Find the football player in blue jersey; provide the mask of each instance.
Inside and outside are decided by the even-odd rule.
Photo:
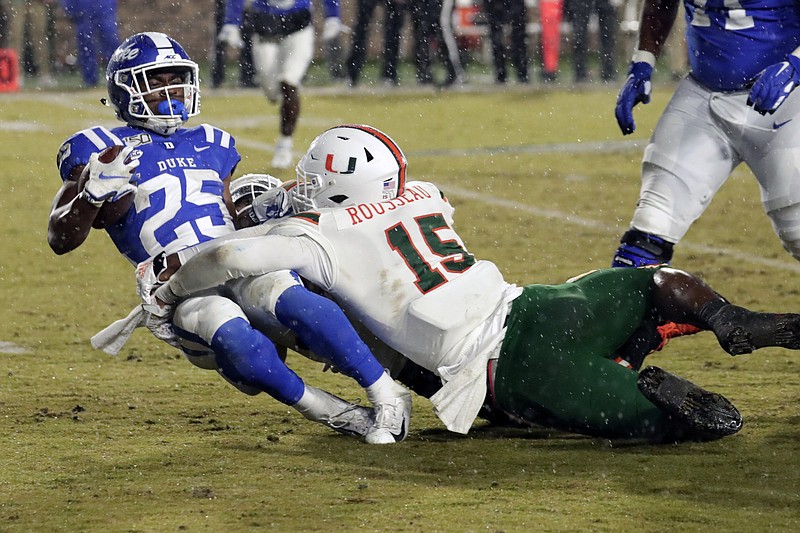
[[[55,198],[49,219],[48,242],[57,255],[66,253],[82,245],[92,228],[105,229],[118,249],[134,265],[232,232],[234,209],[228,185],[240,158],[231,134],[207,124],[183,129],[185,121],[199,113],[200,96],[197,65],[177,42],[162,33],[149,32],[133,35],[121,44],[107,65],[108,102],[125,125],[110,129],[99,126],[76,132],[63,143],[56,158],[63,183]],[[178,343],[192,364],[217,371],[232,384],[249,395],[264,391],[308,417],[342,432],[364,436],[368,443],[391,443],[405,438],[411,406],[410,393],[390,378],[335,304],[306,290],[292,273],[285,271],[272,277],[253,278],[243,285],[225,287],[183,302],[173,310],[172,324],[177,340],[164,331],[162,322],[151,324],[151,330],[165,334],[160,337]],[[340,370],[366,388],[368,398],[377,411],[388,411],[396,416],[383,416],[384,424],[376,424],[374,410],[356,406],[306,384],[282,362],[272,341],[252,326],[242,308],[249,305],[271,310],[281,325],[290,326],[312,351],[326,355]],[[310,327],[318,333],[306,339]],[[149,276],[155,281],[158,267]],[[320,326],[328,333],[318,335]]]
[[[314,55],[314,28],[312,24],[312,0],[254,0],[249,7],[254,31],[253,38],[253,61],[258,81],[270,103],[280,102],[280,131],[271,165],[278,169],[289,169],[295,162],[293,156],[293,138],[300,112],[300,86]],[[243,20],[244,0],[229,0],[226,5],[225,22],[218,36],[218,40],[240,49],[243,45],[240,29]],[[343,28],[340,17],[339,0],[323,0],[325,17],[321,38],[326,44],[337,37]]]
[[[674,245],[682,239],[693,222],[699,218],[733,170],[744,161],[759,182],[763,207],[786,250],[800,261],[800,168],[796,155],[800,142],[800,95],[793,91],[800,81],[800,3],[795,0],[684,0],[690,74],[681,82],[655,128],[644,154],[641,192],[631,224],[613,258],[612,266],[635,266],[670,262]],[[650,102],[651,73],[677,15],[680,0],[646,0],[642,11],[637,51],[633,55],[627,78],[616,102],[616,118],[624,135],[634,132],[633,106]]]

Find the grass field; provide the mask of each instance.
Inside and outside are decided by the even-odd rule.
[[[56,257],[45,242],[50,202],[59,185],[54,156],[63,138],[93,124],[116,125],[97,92],[0,94],[0,226],[2,230],[0,343],[0,532],[325,531],[800,531],[800,368],[796,353],[773,348],[734,359],[723,353],[709,333],[676,340],[649,360],[728,396],[745,415],[745,428],[735,436],[714,443],[656,446],[589,438],[543,430],[497,429],[479,423],[467,437],[446,433],[425,399],[416,399],[410,437],[401,445],[374,448],[314,425],[272,399],[241,395],[213,373],[194,368],[172,349],[139,331],[116,359],[90,348],[89,337],[137,304],[131,269],[99,231],[71,255]],[[590,269],[606,267],[636,203],[642,148],[672,89],[657,85],[653,103],[637,110],[638,133],[623,140],[612,117],[616,87],[570,91],[534,88],[497,91],[354,93],[319,90],[306,96],[296,143],[301,150],[322,129],[340,122],[367,122],[387,132],[406,150],[410,177],[437,182],[456,207],[456,225],[473,254],[496,261],[511,282],[554,283]],[[728,298],[757,310],[800,311],[799,265],[783,251],[761,209],[757,187],[748,170],[739,168],[677,250],[673,264],[701,275]],[[202,120],[231,131],[244,158],[238,172],[266,171],[277,128],[276,113],[255,90],[204,93]],[[292,354],[287,362],[310,382],[354,400],[361,390],[346,379]]]

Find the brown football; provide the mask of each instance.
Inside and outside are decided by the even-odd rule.
[[[101,151],[98,156],[99,161],[103,163],[109,163],[113,161],[122,150],[123,150],[124,146],[116,145],[108,147]]]
[[[107,225],[115,223],[123,217],[130,209],[136,193],[129,193],[114,202],[107,201],[101,207],[93,223],[93,227],[98,228],[103,228]],[[99,153],[98,158],[100,162],[108,163],[114,160],[124,147],[118,145],[114,145],[104,149]],[[79,190],[82,190],[85,182],[88,178],[88,164],[83,170],[78,181],[79,185]]]

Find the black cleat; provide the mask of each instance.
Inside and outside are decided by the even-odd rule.
[[[748,354],[759,348],[770,347],[781,347],[789,349],[800,349],[800,314],[779,314],[754,312],[736,305],[726,305],[713,315],[713,330],[722,348],[731,355]]]
[[[737,433],[743,425],[742,416],[732,403],[719,394],[708,391],[686,380],[654,366],[648,366],[640,372],[637,381],[638,388],[647,399],[676,420],[683,423],[687,428],[707,438],[719,438]]]

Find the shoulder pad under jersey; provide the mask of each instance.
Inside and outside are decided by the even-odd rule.
[[[74,167],[88,164],[91,155],[113,145],[123,145],[122,140],[112,131],[102,126],[98,126],[78,131],[61,144],[57,156],[57,164],[62,181],[66,181]]]

